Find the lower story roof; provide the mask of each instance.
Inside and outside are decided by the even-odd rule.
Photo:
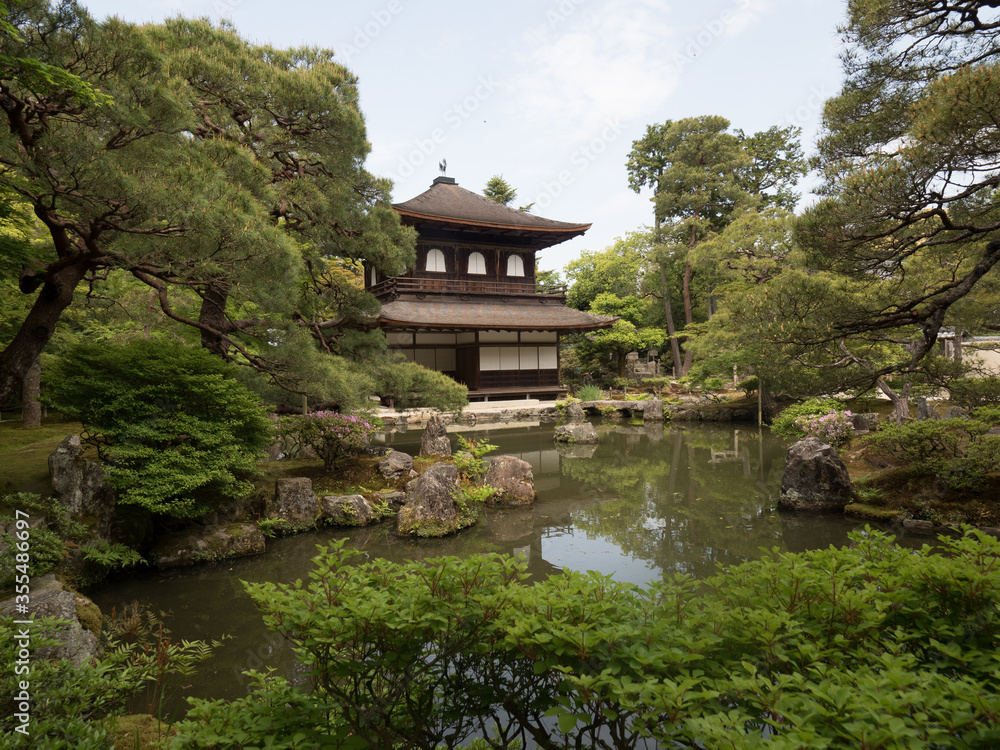
[[[523,303],[514,303],[452,300],[410,300],[398,299],[384,304],[377,320],[382,327],[405,328],[430,328],[460,330],[506,330],[589,331],[610,327],[618,318],[614,316],[595,315],[570,308],[555,300],[530,300]]]

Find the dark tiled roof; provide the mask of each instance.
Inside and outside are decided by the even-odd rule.
[[[392,205],[395,210],[409,223],[419,224],[426,223],[454,228],[471,228],[496,231],[502,233],[515,233],[549,238],[553,244],[584,233],[591,225],[556,221],[525,212],[518,211],[493,201],[484,196],[465,189],[448,178],[438,178],[427,191],[410,200]]]
[[[523,304],[492,302],[452,301],[421,301],[397,300],[383,305],[378,321],[382,327],[420,327],[477,330],[487,329],[500,330],[590,331],[611,326],[618,317],[594,315],[573,309],[552,301],[542,305],[535,301]]]

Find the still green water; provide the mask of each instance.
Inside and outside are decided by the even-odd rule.
[[[439,541],[396,538],[392,521],[366,529],[328,529],[269,542],[266,555],[174,573],[139,575],[101,589],[92,596],[105,613],[134,600],[146,601],[153,609],[172,613],[167,622],[175,640],[230,637],[196,676],[177,684],[170,706],[181,707],[183,695],[233,699],[247,694],[242,670],[272,667],[295,681],[298,667],[290,649],[279,637],[267,631],[240,581],[289,582],[307,577],[317,545],[341,538],[372,556],[398,561],[489,552],[523,555],[533,577],[546,577],[566,568],[598,571],[623,581],[644,584],[676,571],[703,577],[724,566],[759,557],[761,547],[795,551],[846,544],[848,532],[859,526],[838,515],[798,515],[775,510],[787,445],[764,429],[713,425],[632,425],[612,420],[600,425],[600,445],[556,447],[551,425],[461,430],[466,437],[484,438],[500,447],[494,454],[516,455],[532,464],[538,498],[532,508],[488,511],[476,527]],[[419,452],[420,431],[387,434],[385,443],[414,455]]]

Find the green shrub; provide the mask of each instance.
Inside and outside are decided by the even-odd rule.
[[[907,463],[914,472],[941,480],[954,489],[980,490],[989,475],[1000,470],[1000,435],[988,435],[992,423],[979,418],[939,420],[929,419],[901,424],[889,423],[882,426],[878,432],[865,436],[865,442],[872,451]],[[988,410],[987,416],[996,410]]]
[[[0,543],[5,547],[0,553],[0,588],[5,588],[14,584],[17,567],[17,543],[27,541],[30,548],[30,576],[38,577],[54,570],[66,559],[68,552],[67,543],[79,541],[86,532],[86,526],[69,518],[63,505],[54,497],[43,498],[33,493],[20,492],[3,496],[1,503],[3,510],[0,514],[0,527],[9,528],[8,532],[0,535]],[[22,524],[27,524],[27,516],[44,516],[46,524],[32,529],[18,528]],[[19,538],[18,533],[24,534],[28,539]]]
[[[581,387],[577,390],[576,397],[581,401],[593,401],[602,400],[606,397],[604,391],[595,385],[586,385]]]
[[[707,391],[715,391],[722,390],[724,385],[723,379],[719,377],[710,377],[703,381],[702,388]]]
[[[165,341],[141,340],[123,344],[99,343],[78,346],[56,363],[48,377],[49,403],[70,418],[84,423],[86,441],[98,447],[110,485],[116,490],[119,504],[140,506],[151,512],[183,518],[199,516],[212,510],[222,500],[240,498],[254,490],[249,478],[256,473],[255,463],[271,438],[271,427],[258,397],[235,379],[234,367],[204,351]]]
[[[978,532],[941,540],[941,549],[902,550],[887,536],[869,529],[851,535],[853,546],[800,553],[765,552],[761,560],[737,565],[701,582],[679,573],[647,588],[614,581],[610,576],[569,572],[527,584],[525,564],[507,556],[450,557],[398,564],[335,544],[320,552],[308,582],[245,584],[269,627],[287,639],[305,670],[298,685],[260,677],[250,695],[237,701],[195,701],[187,720],[176,725],[175,749],[236,747],[457,748],[485,730],[493,748],[527,740],[544,747],[882,747],[986,748],[1000,743],[1000,677],[996,669],[1000,635],[1000,541]]]
[[[471,482],[480,481],[488,469],[487,463],[483,460],[483,456],[497,449],[497,445],[489,443],[485,440],[465,439],[462,435],[457,435],[459,450],[453,453],[452,458],[459,471],[460,477]]]
[[[800,417],[809,417],[826,415],[832,412],[844,412],[844,405],[833,399],[823,399],[813,398],[785,408],[772,422],[770,427],[773,434],[785,439],[802,439],[808,435],[796,422]]]
[[[948,387],[952,401],[968,409],[984,406],[1000,406],[1000,377],[994,376],[980,378],[957,378],[949,382]]]
[[[744,391],[746,397],[748,398],[759,389],[759,380],[757,376],[752,376],[744,380],[743,380],[738,383],[738,388]]]

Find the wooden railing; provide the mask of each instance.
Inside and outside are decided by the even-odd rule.
[[[529,282],[502,282],[444,278],[438,279],[406,277],[396,277],[381,281],[368,289],[372,294],[379,298],[408,293],[463,295],[467,294],[488,296],[527,297],[542,296],[565,300],[567,285],[536,285]]]

